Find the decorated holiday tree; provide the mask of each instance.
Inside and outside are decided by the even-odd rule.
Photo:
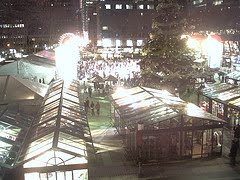
[[[170,90],[177,88],[181,91],[184,91],[185,87],[190,81],[192,75],[193,69],[192,64],[193,66],[194,57],[192,51],[187,47],[186,40],[182,36],[185,32],[187,25],[183,15],[183,12],[179,4],[174,0],[161,0],[157,8],[158,15],[153,21],[152,27],[153,29],[148,42],[144,45],[143,52],[144,57],[140,63],[143,85],[147,86],[156,87],[166,87]]]

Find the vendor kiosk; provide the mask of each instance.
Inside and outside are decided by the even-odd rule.
[[[240,72],[238,71],[234,71],[232,72],[228,74],[227,74],[225,79],[226,83],[237,85],[239,85],[240,83]]]
[[[75,180],[79,179],[86,180],[88,179],[88,160],[91,156],[94,157],[95,152],[86,114],[83,105],[80,104],[80,96],[79,82],[73,80],[66,88],[64,85],[64,81],[60,79],[51,83],[41,106],[34,120],[27,124],[28,121],[13,126],[17,128],[12,128],[13,134],[11,137],[13,139],[4,141],[6,147],[6,153],[4,153],[4,159],[1,160],[1,166],[16,168],[21,168],[22,175],[17,178],[20,180],[39,180],[44,179],[48,180],[53,179],[68,179]],[[16,133],[22,136],[21,141],[17,143]],[[16,147],[13,146],[15,141]],[[0,142],[2,145],[2,137]],[[11,141],[11,143],[5,143]],[[13,157],[13,151],[15,156]]]
[[[226,86],[226,84],[224,84],[220,85],[226,87],[221,89],[223,90],[213,91],[212,93],[208,93],[209,88],[208,87],[201,90],[203,91],[199,93],[199,106],[216,116],[227,121],[228,122],[227,127],[231,128],[235,125],[238,124],[238,120],[239,108],[237,108],[237,99],[240,98],[240,88],[237,86]],[[217,83],[215,88],[216,90],[219,86]],[[207,103],[208,109],[205,108],[206,106]],[[236,105],[233,104],[236,103]]]
[[[222,135],[223,125],[225,121],[220,119],[205,111],[193,104],[185,102],[179,98],[171,94],[165,90],[159,90],[143,87],[135,87],[135,88],[116,91],[112,96],[112,110],[114,117],[117,117],[117,122],[115,125],[119,132],[121,132],[124,138],[127,152],[133,160],[143,163],[174,160],[179,159],[187,159],[208,157],[221,155],[223,139]]]

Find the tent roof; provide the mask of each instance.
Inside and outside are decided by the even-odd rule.
[[[22,146],[28,131],[33,120],[33,117],[5,109],[0,115],[0,145],[1,143],[0,152],[0,165],[1,167],[12,168],[14,167],[20,151],[21,146]]]
[[[42,99],[45,95],[48,87],[48,85],[42,84],[24,79],[18,78],[20,77],[11,76],[7,75],[9,76],[0,76],[0,100],[5,101],[21,100],[34,99],[38,97],[42,97]]]
[[[135,87],[130,89],[121,89],[116,91],[112,96],[112,102],[114,106],[119,112],[120,116],[124,119],[127,125],[135,124],[141,121],[146,124],[153,124],[183,115],[211,121],[220,122],[224,123],[225,121],[212,115],[212,114],[206,112],[192,103],[188,103],[173,95],[165,90],[159,90],[150,88],[142,87]]]
[[[41,51],[36,53],[35,56],[41,57],[49,60],[50,61],[54,62],[55,60],[55,51],[53,50],[43,50]]]
[[[94,77],[90,79],[90,82],[104,82],[104,80],[101,76],[97,75],[94,76]]]
[[[107,81],[118,81],[118,80],[115,76],[111,75],[110,75],[104,80]]]
[[[238,80],[240,80],[240,72],[238,71],[234,71],[230,73],[225,76],[229,78],[231,79]]]
[[[224,91],[232,89],[237,87],[237,86],[229,84],[223,83],[215,83],[211,84],[207,84],[207,86],[200,91],[203,95],[213,98],[215,98],[216,97],[218,93],[224,92]]]
[[[71,155],[71,159],[76,157],[80,158],[83,157],[87,159],[88,153],[94,153],[94,150],[90,131],[86,114],[85,115],[84,107],[80,104],[79,91],[79,82],[74,80],[68,88],[64,87],[64,81],[60,80],[52,82],[45,97],[41,107],[39,110],[28,137],[28,141],[24,145],[18,160],[17,164],[23,164],[31,161],[39,157],[48,152],[55,151],[60,151],[65,153]]]

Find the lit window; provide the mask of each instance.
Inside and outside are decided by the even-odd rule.
[[[96,16],[97,16],[97,12],[94,12],[93,15]]]
[[[133,5],[129,4],[127,4],[126,7],[126,9],[133,9]]]
[[[107,9],[111,9],[111,5],[109,4],[105,4],[105,8]]]
[[[116,40],[116,46],[121,46],[121,41],[120,40]]]
[[[213,0],[213,5],[221,5],[223,2],[223,0],[215,0],[214,2]]]
[[[139,5],[138,4],[137,9],[144,9],[144,5]]]
[[[117,9],[122,9],[122,4],[116,4],[115,7]]]
[[[203,0],[194,0],[193,3],[193,5],[195,5],[203,3]]]
[[[108,26],[104,26],[103,25],[102,30],[108,30]]]
[[[147,5],[147,9],[154,9],[154,5]]]
[[[143,40],[137,40],[137,46],[142,46],[143,44]]]
[[[111,47],[112,45],[111,39],[103,39],[102,42],[102,46],[105,47]]]
[[[133,46],[133,44],[132,40],[127,40],[126,42],[127,46]]]

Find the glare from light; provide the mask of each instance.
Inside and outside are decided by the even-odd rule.
[[[70,38],[66,40],[59,45],[59,47],[57,47],[55,51],[56,59],[57,75],[64,80],[66,86],[68,86],[72,79],[77,79],[77,65],[79,58],[79,50],[78,45],[79,38],[75,37],[77,38],[70,37]]]
[[[215,39],[210,36],[212,35],[209,35],[207,39],[203,42],[202,48],[205,55],[206,54],[208,57],[208,66],[211,68],[220,68],[222,56],[223,50],[223,44]]]
[[[192,49],[197,50],[199,50],[200,46],[199,48],[199,42],[197,40],[190,37],[189,38],[187,41],[187,46]]]

